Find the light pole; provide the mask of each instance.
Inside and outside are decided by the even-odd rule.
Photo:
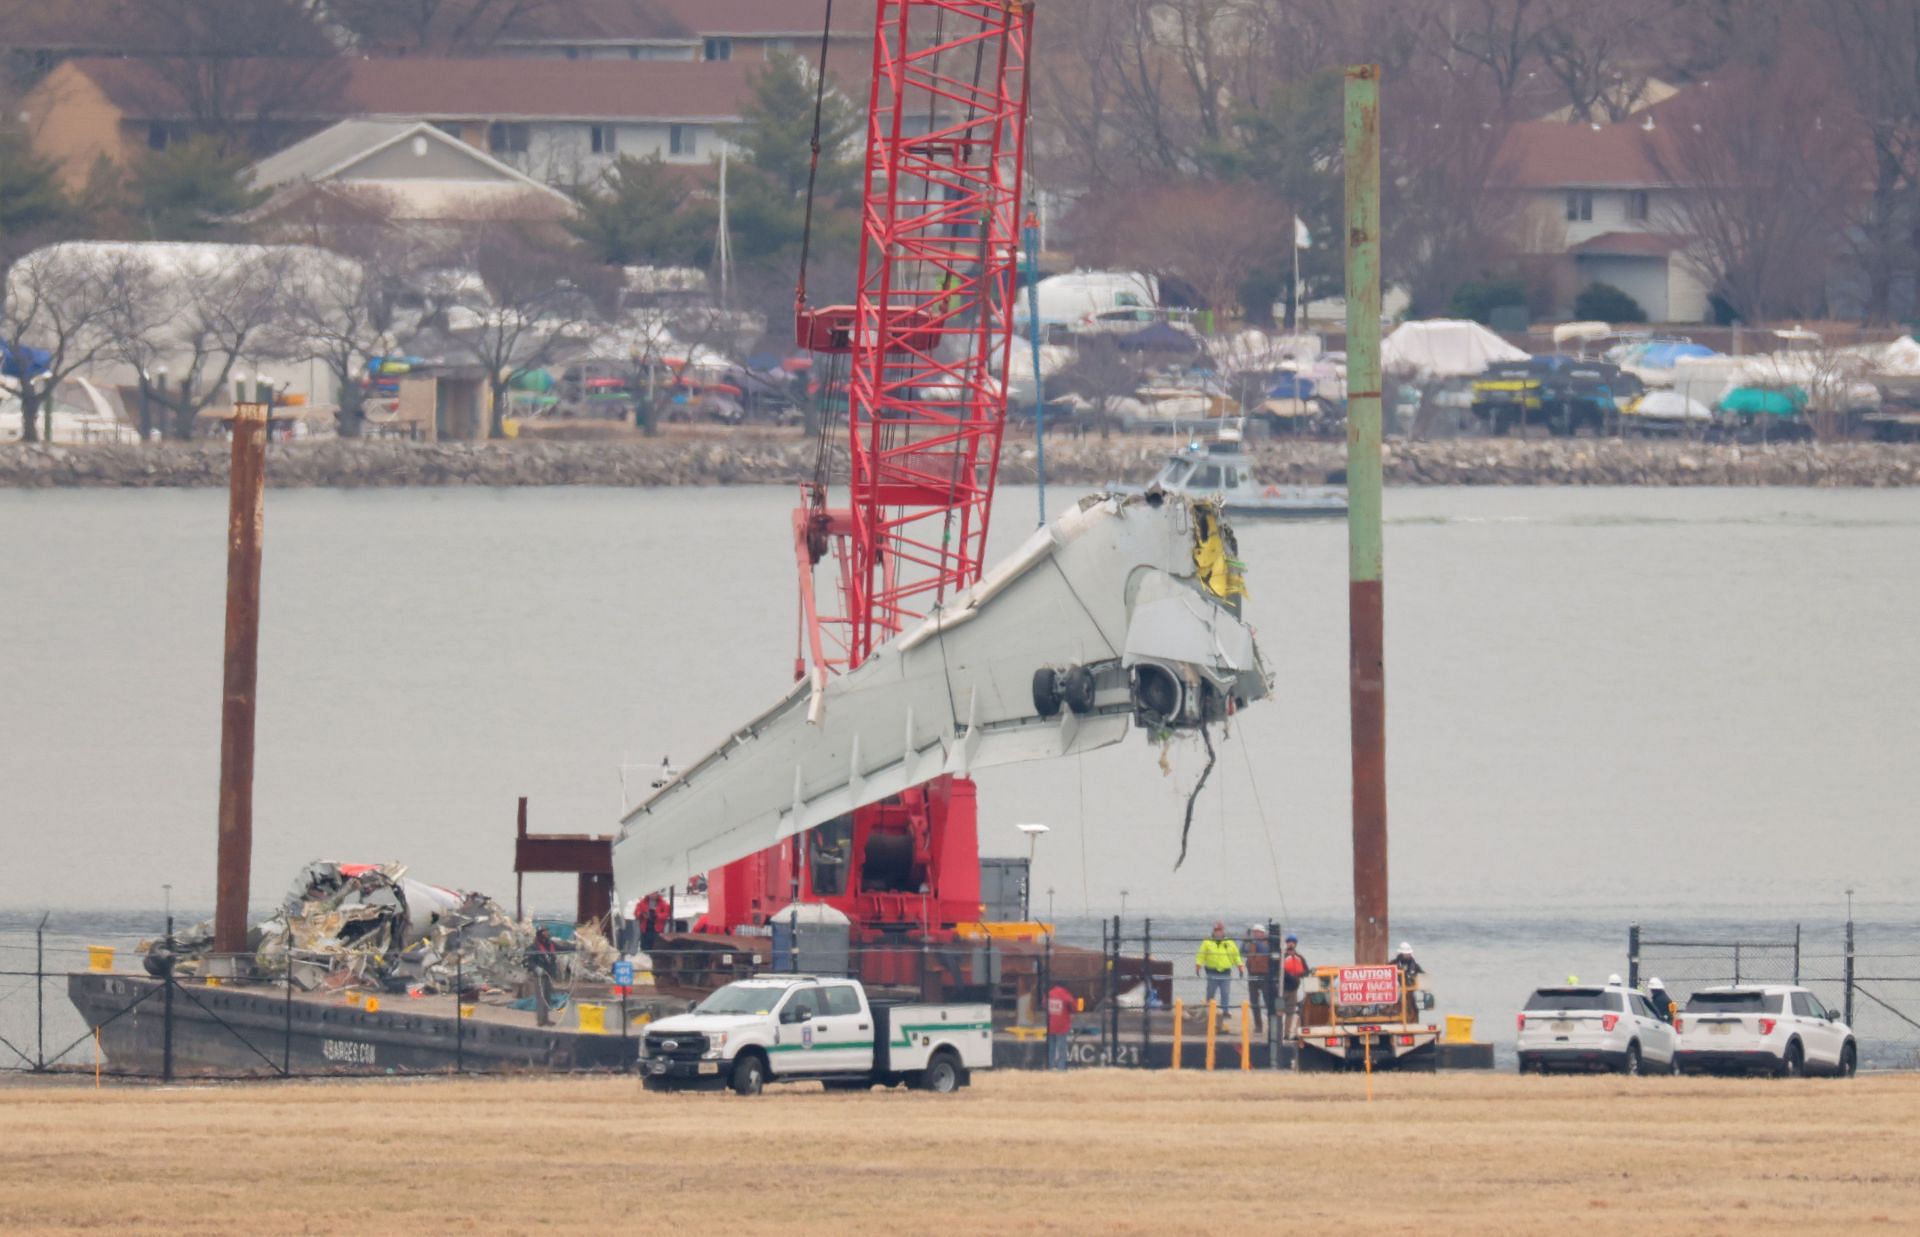
[[[1124,920],[1127,899],[1129,891],[1123,887],[1120,891],[1120,918]]]
[[[1042,823],[1019,823],[1016,828],[1027,835],[1029,840],[1029,865],[1022,882],[1022,922],[1031,922],[1030,898],[1032,881],[1032,869],[1038,837],[1050,831],[1049,826]]]

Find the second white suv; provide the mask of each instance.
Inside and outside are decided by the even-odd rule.
[[[1815,1073],[1850,1078],[1858,1068],[1858,1047],[1851,1029],[1804,987],[1777,984],[1719,987],[1695,991],[1677,1020],[1681,1029],[1678,1065],[1682,1072],[1762,1072],[1789,1076]]]
[[[1673,1072],[1677,1038],[1674,1028],[1661,1019],[1645,995],[1617,983],[1598,986],[1569,986],[1537,989],[1517,1018],[1517,1048],[1520,1073],[1541,1072],[1556,1069],[1602,1070],[1629,1074]]]

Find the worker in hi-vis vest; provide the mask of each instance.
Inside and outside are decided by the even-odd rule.
[[[1213,926],[1211,936],[1202,942],[1196,955],[1196,974],[1205,976],[1207,1000],[1218,1002],[1217,1009],[1224,1014],[1231,1004],[1231,979],[1236,970],[1244,976],[1245,969],[1238,946],[1232,939],[1227,937],[1224,923],[1217,921]]]

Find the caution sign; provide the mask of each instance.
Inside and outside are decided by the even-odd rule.
[[[1390,964],[1384,965],[1343,967],[1339,969],[1335,994],[1336,1004],[1343,1006],[1397,1005],[1401,997],[1399,967]]]

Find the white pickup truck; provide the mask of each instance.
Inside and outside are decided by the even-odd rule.
[[[992,1061],[991,1010],[987,1004],[942,1005],[871,1002],[858,980],[782,973],[737,981],[715,991],[688,1013],[651,1022],[642,1042],[639,1064],[648,1091],[730,1087],[739,1095],[756,1095],[769,1082],[820,1081],[830,1089],[860,1089],[903,1084],[945,1094],[968,1084],[972,1070],[990,1068]]]

